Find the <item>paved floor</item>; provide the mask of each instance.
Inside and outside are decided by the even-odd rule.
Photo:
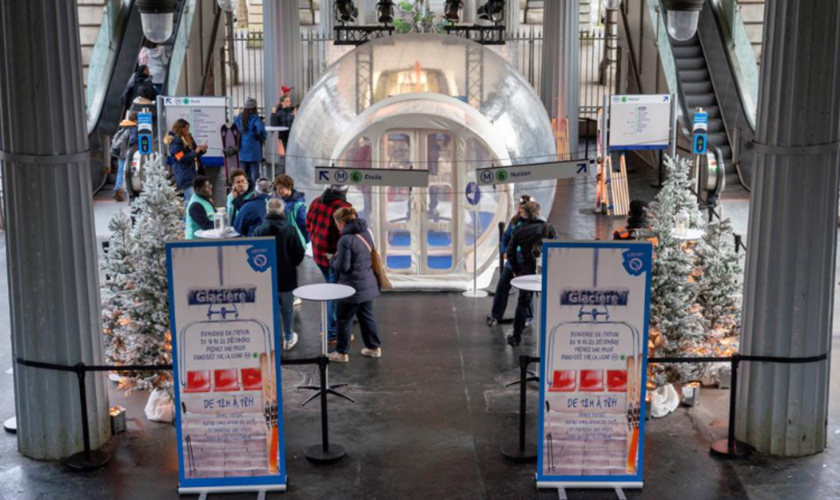
[[[490,307],[489,299],[473,300],[449,293],[404,293],[387,295],[376,301],[376,312],[384,344],[382,360],[369,360],[359,355],[359,340],[352,346],[350,364],[331,366],[332,381],[350,383],[348,394],[357,399],[355,406],[339,399],[330,400],[331,436],[349,450],[346,459],[332,466],[313,466],[301,456],[305,447],[319,442],[319,405],[299,406],[308,394],[294,390],[294,386],[313,380],[317,372],[308,366],[283,369],[285,436],[290,489],[285,498],[396,499],[557,499],[556,492],[535,490],[535,464],[517,465],[504,461],[498,448],[516,436],[518,392],[503,385],[517,376],[516,356],[533,348],[531,335],[517,352],[504,344],[505,327],[487,328],[482,320]],[[627,493],[629,498],[710,500],[727,499],[840,499],[840,457],[835,449],[801,460],[779,460],[758,455],[737,463],[713,458],[708,453],[709,442],[725,435],[728,391],[703,389],[700,407],[679,410],[666,418],[649,422],[645,453],[645,490]],[[128,431],[113,438],[109,446],[114,459],[105,470],[84,474],[70,473],[62,464],[31,461],[17,454],[14,436],[0,434],[0,499],[177,499],[177,464],[174,427],[150,422],[144,418],[145,393],[127,397],[113,388],[110,402],[128,407]],[[561,186],[551,217],[564,239],[608,238],[620,220],[594,216],[588,209],[595,203],[590,185]],[[306,357],[318,354],[317,305],[303,304],[296,317],[301,341],[290,357]],[[10,339],[5,264],[0,262],[0,330],[7,332],[2,339]],[[633,197],[652,198],[652,173],[646,170],[631,174]],[[7,403],[0,408],[0,418],[12,416],[12,374],[0,373],[0,395]],[[9,340],[0,341],[0,366],[4,373],[12,366]],[[615,499],[612,492],[572,491],[573,499]],[[840,432],[840,412],[834,404],[828,424],[832,438]],[[303,282],[318,282],[321,276],[309,260],[303,270]],[[529,412],[537,408],[536,386],[529,393]],[[114,209],[103,201],[96,204],[98,216]],[[529,413],[529,434],[535,438],[535,413]],[[840,395],[840,380],[833,380],[832,393]],[[251,495],[229,495],[233,499],[255,498]],[[0,260],[5,260],[5,247],[0,248]]]

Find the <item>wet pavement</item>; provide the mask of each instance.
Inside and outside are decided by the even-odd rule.
[[[489,328],[483,323],[492,299],[468,299],[456,293],[388,293],[376,301],[375,310],[383,343],[383,357],[377,361],[360,356],[360,338],[353,342],[349,364],[331,366],[331,383],[349,383],[347,394],[356,399],[356,405],[337,398],[329,399],[331,439],[348,449],[347,458],[329,467],[310,464],[302,455],[306,447],[320,442],[319,405],[299,406],[309,394],[293,387],[317,379],[315,367],[292,367],[283,369],[285,436],[289,492],[268,494],[268,498],[413,499],[557,499],[557,491],[535,489],[535,464],[515,465],[503,459],[499,447],[517,437],[518,387],[504,387],[518,376],[517,355],[534,351],[533,333],[526,333],[524,345],[515,350],[504,344],[508,325]],[[738,462],[713,458],[708,451],[711,441],[725,436],[729,391],[703,388],[699,407],[683,408],[664,418],[648,422],[645,446],[645,489],[627,492],[628,498],[709,500],[728,499],[815,499],[840,498],[840,459],[834,449],[807,459],[783,460],[756,455]],[[107,468],[91,473],[71,473],[63,464],[28,460],[17,453],[14,435],[0,434],[0,499],[178,499],[175,430],[172,425],[149,422],[144,416],[145,392],[126,396],[112,385],[111,402],[128,408],[128,431],[113,438],[108,446],[113,458]],[[622,220],[595,215],[592,185],[561,185],[550,218],[564,239],[608,239]],[[311,357],[319,354],[318,304],[305,303],[296,310],[296,326],[301,339],[289,358]],[[0,344],[0,365],[5,373],[11,366],[5,265],[0,265],[0,330],[7,332]],[[631,174],[631,196],[652,199],[654,172],[644,170]],[[0,411],[0,419],[13,415],[12,374],[0,373],[0,394],[7,402]],[[529,387],[528,436],[536,441],[537,385]],[[571,499],[613,499],[613,491],[569,491]],[[309,259],[302,270],[302,282],[320,282],[320,274]],[[840,429],[840,415],[833,405],[829,423],[832,446]],[[225,495],[231,499],[256,498],[254,493]],[[839,381],[833,380],[832,393],[840,393]],[[513,314],[514,296],[507,313]]]

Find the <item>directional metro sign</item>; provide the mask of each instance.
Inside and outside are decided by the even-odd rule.
[[[580,160],[576,161],[557,162],[493,168],[476,169],[478,185],[493,185],[545,180],[581,177],[585,177],[589,175],[590,160]]]
[[[379,169],[367,169],[324,167],[316,167],[314,171],[315,175],[314,184],[360,185],[373,186],[420,187],[429,187],[429,175],[427,170]]]

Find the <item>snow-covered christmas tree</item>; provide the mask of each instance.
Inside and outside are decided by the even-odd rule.
[[[734,239],[731,221],[727,219],[720,222],[708,225],[705,236],[695,250],[696,279],[698,286],[697,300],[703,311],[702,321],[708,346],[707,355],[718,356],[729,356],[737,351],[741,322],[741,302],[743,267],[740,259],[734,248]]]
[[[695,269],[692,257],[684,247],[684,242],[675,236],[677,214],[683,210],[689,215],[689,227],[700,228],[704,220],[697,206],[696,198],[690,191],[691,182],[689,174],[690,164],[685,160],[676,161],[666,156],[665,162],[668,176],[649,211],[652,221],[649,237],[654,241],[654,257],[651,278],[650,335],[650,355],[664,357],[696,355],[696,351],[704,345],[705,337],[696,300],[699,289],[692,276]],[[705,366],[692,364],[652,364],[651,377],[657,385],[701,379]]]
[[[101,290],[103,331],[106,353],[106,358],[110,364],[117,365],[125,364],[124,359],[124,345],[121,330],[128,319],[125,312],[128,303],[131,299],[130,295],[132,286],[131,281],[134,270],[133,261],[133,255],[136,245],[133,235],[130,216],[123,211],[119,211],[109,223],[109,228],[112,233],[109,243],[107,258],[102,262],[101,269],[105,277],[104,284]]]
[[[142,193],[132,207],[136,222],[133,236],[136,243],[133,254],[133,269],[130,292],[130,298],[125,311],[127,318],[119,332],[123,348],[123,364],[140,364],[147,365],[171,363],[171,340],[168,295],[168,282],[165,251],[165,242],[183,238],[184,218],[183,204],[167,176],[160,157],[156,157],[145,163],[145,180]],[[122,385],[128,390],[158,388],[170,388],[172,381],[171,372],[162,371],[158,372],[129,372]]]

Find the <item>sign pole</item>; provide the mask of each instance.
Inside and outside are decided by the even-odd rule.
[[[484,298],[488,296],[487,292],[483,290],[479,290],[477,284],[477,276],[478,272],[477,263],[478,239],[479,239],[478,228],[478,219],[480,215],[480,202],[482,194],[481,189],[475,181],[468,183],[466,191],[466,196],[467,206],[473,214],[473,227],[474,231],[473,260],[474,264],[473,275],[473,285],[471,290],[463,292],[463,296],[471,298]]]

